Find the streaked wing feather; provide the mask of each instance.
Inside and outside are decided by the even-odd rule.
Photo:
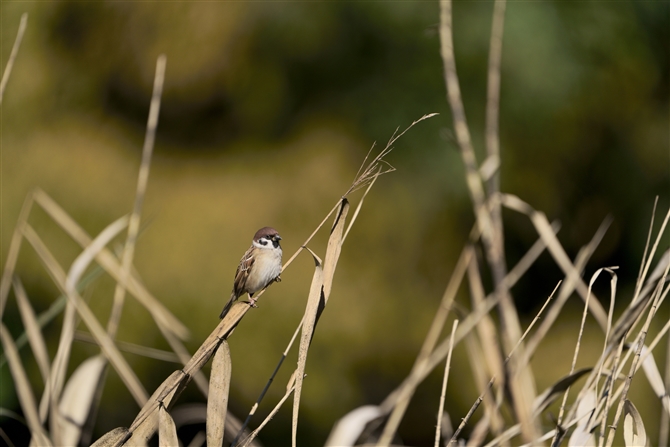
[[[236,297],[238,297],[245,293],[244,289],[249,272],[253,264],[255,259],[253,255],[253,245],[245,253],[240,261],[240,262],[236,271],[234,282],[234,287],[233,291]]]

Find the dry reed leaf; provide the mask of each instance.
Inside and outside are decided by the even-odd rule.
[[[377,405],[366,405],[355,409],[351,411],[338,420],[333,427],[325,443],[325,447],[349,447],[354,446],[356,441],[363,432],[368,423],[384,415]]]
[[[48,446],[53,445],[42,427],[37,410],[36,402],[26,373],[11,335],[5,326],[0,321],[0,340],[6,355],[12,377],[14,381],[14,387],[25,418],[31,433],[32,438],[37,445]]]
[[[159,447],[179,447],[179,443],[175,424],[172,418],[164,406],[160,404],[159,409]]]
[[[623,434],[626,447],[647,447],[647,437],[643,421],[638,411],[632,402],[626,399],[624,403],[624,411],[625,415],[624,420],[624,427]]]
[[[40,326],[36,319],[35,314],[22,284],[18,277],[14,277],[13,281],[13,285],[17,302],[21,317],[27,336],[30,345],[45,384],[47,383],[50,369],[50,362],[45,342],[41,330]]]
[[[124,427],[117,427],[100,437],[96,442],[91,445],[91,447],[116,447],[122,445],[124,441],[129,435],[128,429]]]
[[[344,197],[341,201],[341,205],[332,228],[327,247],[325,259],[322,269],[320,259],[312,252],[315,263],[315,270],[309,294],[303,322],[298,358],[298,364],[295,375],[295,388],[292,423],[292,446],[296,447],[298,415],[305,368],[308,350],[314,333],[315,328],[321,313],[325,307],[330,295],[334,275],[341,250],[345,224],[349,208],[349,202]]]
[[[646,377],[650,385],[661,402],[667,414],[670,415],[670,397],[666,391],[664,382],[657,367],[652,351],[647,346],[643,346],[641,354],[643,356],[642,367]]]
[[[97,355],[86,360],[76,368],[64,388],[58,407],[59,411],[56,416],[60,434],[59,445],[77,445],[81,436],[82,428],[86,422],[100,378],[108,361],[101,355]]]
[[[120,351],[156,360],[167,362],[181,364],[180,360],[174,352],[149,347],[133,343],[117,340],[116,339],[115,343]],[[94,337],[87,332],[77,330],[75,333],[75,340],[99,346]]]
[[[221,446],[223,442],[227,409],[232,371],[232,364],[229,345],[226,341],[223,341],[217,350],[212,361],[212,366],[210,375],[209,394],[207,401],[207,419],[206,424],[207,446]]]
[[[335,271],[340,254],[343,241],[343,236],[344,226],[349,208],[349,203],[347,199],[341,199],[341,207],[331,230],[331,234],[327,246],[323,267],[323,288],[324,306],[328,302],[331,291]]]
[[[139,405],[143,405],[148,397],[146,392],[135,374],[118,350],[88,306],[76,290],[68,294],[69,302],[73,304],[78,313],[96,340],[101,346],[105,354]],[[67,293],[65,274],[51,253],[31,227],[27,225],[24,231],[25,237],[33,246],[52,277],[62,292]]]
[[[13,66],[15,60],[27,25],[28,13],[23,13],[21,17],[18,30],[17,35],[1,80],[0,81],[0,106],[2,103],[5,89],[9,79]]]
[[[562,378],[556,382],[537,397],[534,403],[534,413],[538,414],[544,411],[559,395],[567,390],[578,380],[586,374],[592,371],[591,367],[578,370]]]
[[[576,417],[579,422],[572,433],[568,441],[568,447],[579,447],[583,446],[588,447],[596,447],[596,441],[595,436],[589,429],[590,421],[596,408],[596,394],[592,391],[588,391],[580,401],[577,408]]]
[[[309,292],[302,328],[299,350],[297,368],[292,377],[295,382],[295,389],[292,422],[292,446],[296,447],[296,441],[298,417],[298,413],[300,402],[300,394],[302,387],[307,356],[308,351],[317,319],[317,313],[323,299],[323,271],[321,262],[319,258],[313,254],[313,258],[315,263],[315,269]],[[341,219],[341,227],[344,221]]]
[[[137,277],[131,273],[126,288],[147,310],[152,316],[157,325],[166,331],[172,332],[182,340],[187,339],[189,335],[188,329],[158,300],[151,294]],[[91,237],[52,199],[43,190],[38,189],[34,190],[34,199],[57,224],[77,242],[80,246],[85,247],[91,243]],[[98,253],[96,260],[117,282],[121,280],[121,267],[117,259],[106,247]]]

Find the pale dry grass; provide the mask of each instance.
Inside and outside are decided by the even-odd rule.
[[[440,33],[446,85],[476,222],[449,280],[413,366],[405,380],[379,404],[356,409],[336,424],[326,444],[330,446],[366,445],[387,446],[398,445],[398,430],[416,390],[446,358],[441,390],[434,390],[438,407],[434,445],[561,445],[613,446],[621,424],[625,445],[649,445],[652,438],[629,395],[631,382],[640,370],[660,400],[663,423],[659,443],[668,441],[670,362],[662,379],[653,354],[670,329],[670,321],[651,335],[652,323],[669,292],[670,250],[664,250],[669,211],[656,231],[652,218],[633,297],[621,297],[617,287],[616,267],[599,267],[587,283],[583,278],[587,263],[610,225],[607,219],[572,261],[556,235],[560,227],[518,197],[500,192],[498,118],[502,37],[506,1],[495,0],[489,61],[486,139],[487,159],[479,166],[475,156],[458,83],[451,30],[451,2],[442,0]],[[292,443],[295,447],[309,350],[319,318],[328,304],[341,249],[377,177],[395,170],[385,159],[398,139],[419,122],[435,115],[425,115],[400,133],[395,132],[384,149],[369,161],[374,145],[348,189],[282,268],[286,270],[304,249],[313,257],[314,269],[304,314],[274,373],[243,424],[227,411],[233,366],[227,341],[250,308],[247,303],[238,302],[192,355],[182,343],[190,332],[143,284],[132,265],[147,183],[165,68],[165,57],[158,59],[151,106],[133,210],[92,237],[47,194],[36,188],[26,199],[14,232],[0,285],[0,320],[12,288],[26,333],[15,340],[1,321],[2,361],[9,365],[24,419],[32,435],[31,445],[75,445],[87,437],[82,430],[100,402],[100,391],[111,365],[141,409],[128,427],[118,427],[96,440],[94,446],[145,445],[157,432],[160,445],[180,444],[171,408],[192,379],[207,400],[205,433],[198,434],[189,445],[221,446],[226,438],[239,446],[259,446],[257,435],[293,395]],[[531,362],[570,298],[575,293],[585,302],[571,364],[561,379],[537,393]],[[523,331],[510,291],[545,250],[565,275],[527,328]],[[446,390],[454,348],[464,341],[479,395],[455,431],[445,408]],[[62,294],[49,311],[37,316],[15,270],[18,254],[28,248],[34,250]],[[126,293],[147,310],[170,347],[171,352],[117,342],[116,338]],[[521,260],[508,271],[504,254],[502,208],[519,212],[529,220],[539,237]],[[83,249],[71,266],[61,265],[28,220],[34,207],[41,209]],[[298,364],[274,410],[250,432],[246,429],[276,373],[298,338]],[[124,349],[184,365],[170,374],[150,396],[120,351]],[[97,319],[81,295],[82,285],[104,272],[116,281],[111,315],[105,326]],[[583,332],[589,318],[595,320],[605,337],[600,357],[588,359],[589,367],[577,369]],[[73,342],[79,337],[99,346],[101,352],[84,361],[68,378],[66,374]],[[43,385],[41,396],[32,388],[18,350],[26,344],[30,345]],[[64,314],[56,356],[49,358],[42,327],[60,313]],[[609,307],[606,311],[592,292],[593,286],[603,272],[610,277]],[[319,250],[307,246],[332,217],[327,245]],[[0,88],[0,102],[25,26],[25,15]],[[467,283],[471,299],[469,310],[456,302],[457,292]],[[105,248],[127,229],[127,235],[119,256]],[[557,418],[549,425],[543,417],[555,401],[561,401]],[[366,187],[351,217],[349,195]],[[488,268],[493,279],[492,290],[487,291],[481,274]],[[614,323],[614,305],[618,300],[626,309]],[[484,248],[485,262],[479,262],[474,252],[479,244]],[[76,327],[80,319],[92,335],[77,334]],[[483,414],[464,438],[480,407]],[[450,334],[442,335],[450,317],[453,321]],[[209,379],[201,370],[212,359]],[[499,325],[491,314],[497,308]],[[315,252],[326,250],[322,258]]]

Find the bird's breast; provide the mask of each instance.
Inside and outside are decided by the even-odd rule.
[[[265,287],[281,273],[281,265],[282,254],[281,250],[276,250],[262,250],[256,255],[254,265],[247,280],[247,289],[249,293],[256,293]]]

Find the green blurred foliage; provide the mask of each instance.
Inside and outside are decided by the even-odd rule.
[[[155,151],[135,265],[151,291],[193,331],[188,346],[193,351],[212,330],[230,288],[235,267],[256,228],[269,224],[279,229],[287,256],[295,251],[348,186],[372,142],[382,147],[397,127],[404,127],[427,112],[441,115],[420,124],[398,142],[389,160],[399,170],[377,182],[344,248],[330,305],[322,318],[310,353],[299,434],[303,445],[321,445],[335,420],[358,405],[378,403],[407,375],[473,220],[446,99],[439,48],[437,3],[405,2],[120,3],[116,2],[2,3],[2,65],[6,63],[22,12],[29,11],[28,29],[5,95],[2,113],[2,263],[23,198],[35,185],[44,189],[92,235],[131,209],[157,55],[167,54],[167,72]],[[573,258],[608,213],[615,220],[585,275],[602,266],[620,265],[620,289],[629,290],[637,274],[655,195],[660,195],[660,210],[668,209],[669,176],[670,6],[660,2],[509,2],[502,59],[501,119],[502,187],[563,224],[559,238]],[[231,342],[234,367],[231,409],[242,418],[257,397],[301,317],[311,277],[311,259],[300,258],[238,328]],[[476,149],[482,162],[491,2],[454,2],[454,39],[462,91]],[[545,255],[513,292],[524,321],[529,320],[562,275]],[[408,443],[430,443],[440,377],[436,374],[421,389],[399,434]],[[534,365],[540,390],[567,372],[576,330],[569,311],[548,340],[552,369],[537,358]],[[129,423],[137,408],[114,373],[109,375],[95,434]],[[35,255],[25,246],[17,269],[38,311],[46,308],[58,294]],[[129,298],[119,333],[122,340],[167,349],[146,311]],[[458,421],[476,397],[465,352],[456,354],[446,410]],[[35,211],[30,221],[67,269],[79,250],[42,212]],[[506,241],[510,266],[519,259],[536,237],[527,219],[507,212]],[[146,387],[153,390],[175,366],[127,355]],[[113,281],[103,278],[86,292],[97,315],[105,322],[111,305]],[[265,445],[285,445],[290,435],[289,408],[282,411],[260,436]],[[259,411],[258,422],[272,408],[292,370],[292,356]],[[4,368],[0,407],[16,407]],[[17,310],[10,304],[5,319],[15,335],[21,331]],[[72,368],[96,349],[80,343],[75,346]],[[646,407],[635,403],[653,428],[658,412],[656,401]],[[45,329],[54,353],[60,320]],[[321,234],[310,246],[323,255],[327,235]],[[181,400],[200,400],[198,393],[190,388]],[[589,342],[597,354],[601,339],[595,333]],[[566,356],[560,368],[556,364],[556,351]],[[39,390],[39,377],[32,367],[31,376]]]

